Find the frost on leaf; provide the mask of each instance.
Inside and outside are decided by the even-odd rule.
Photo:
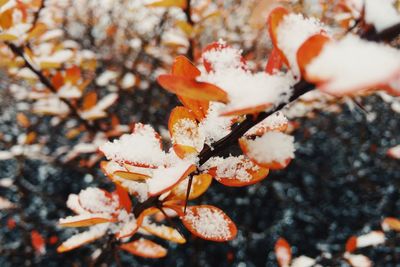
[[[257,137],[253,140],[242,138],[239,141],[241,147],[243,152],[252,160],[257,164],[266,168],[275,169],[281,169],[286,167],[290,161],[290,160],[294,158],[294,153],[295,149],[294,144],[294,137],[285,134],[280,132],[266,132],[262,137]]]
[[[88,231],[82,232],[75,235],[71,237],[65,241],[57,248],[57,252],[61,253],[64,252],[72,250],[78,247],[91,242],[105,235],[106,232],[108,228],[108,224],[101,224],[90,227]]]
[[[338,96],[368,89],[374,89],[379,86],[385,86],[400,75],[400,53],[397,49],[381,44],[366,41],[352,35],[348,35],[339,41],[326,43],[323,48],[320,54],[311,61],[305,68],[306,77],[309,82],[316,82],[320,90]]]
[[[266,178],[269,172],[267,168],[260,167],[254,163],[248,158],[243,155],[238,156],[230,156],[225,158],[221,157],[214,157],[209,160],[202,168],[203,171],[206,171],[210,174],[219,182],[227,186],[237,187],[250,185],[258,182]]]
[[[237,229],[235,225],[229,217],[221,210],[213,206],[205,205],[198,206],[194,206],[188,207],[185,215],[181,218],[183,223],[188,230],[193,234],[203,239],[212,241],[221,242],[228,241],[234,239],[237,233]]]
[[[161,258],[167,255],[167,250],[163,247],[151,241],[146,239],[141,238],[139,239],[129,243],[127,243],[120,245],[120,248],[134,255],[146,258]]]

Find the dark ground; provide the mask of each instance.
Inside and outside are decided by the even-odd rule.
[[[400,162],[386,156],[387,149],[400,143],[400,124],[399,115],[393,112],[380,99],[373,97],[366,101],[373,104],[373,111],[377,112],[377,119],[368,123],[362,111],[350,112],[345,106],[342,114],[318,113],[315,119],[300,119],[301,126],[295,133],[298,148],[295,159],[285,171],[271,173],[269,177],[260,184],[244,188],[228,188],[214,182],[212,187],[200,201],[218,206],[227,212],[237,224],[239,231],[237,239],[228,243],[214,243],[197,239],[189,239],[187,244],[178,246],[157,240],[170,248],[166,258],[161,260],[144,260],[122,252],[121,259],[126,266],[277,266],[273,246],[279,236],[285,237],[291,245],[295,256],[306,255],[314,258],[325,252],[332,253],[333,259],[319,261],[324,266],[349,266],[337,257],[343,252],[345,242],[349,236],[362,234],[380,228],[381,219],[388,216],[400,217]],[[22,168],[18,169],[17,160],[0,161],[0,177],[12,177],[25,188],[32,190],[18,195],[13,188],[0,188],[0,195],[18,203],[22,210],[0,212],[0,266],[87,266],[89,257],[94,248],[104,244],[104,240],[59,256],[55,251],[56,245],[47,245],[47,253],[41,256],[34,253],[30,241],[30,230],[36,229],[46,238],[56,234],[63,241],[75,231],[55,227],[57,219],[71,213],[64,206],[68,194],[77,192],[85,187],[99,184],[109,186],[107,179],[97,170],[93,178],[67,166],[55,166],[44,162],[26,159],[20,161]],[[356,251],[371,258],[377,266],[400,266],[400,234],[389,233],[387,244]],[[1,131],[15,131],[4,117],[0,123]],[[18,226],[11,231],[5,226],[8,218],[14,218]]]

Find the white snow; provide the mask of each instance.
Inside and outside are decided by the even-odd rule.
[[[398,146],[395,146],[389,149],[387,152],[388,155],[395,159],[400,159],[400,145],[396,145]]]
[[[136,124],[133,134],[124,134],[118,139],[116,139],[112,142],[108,142],[98,148],[105,154],[107,159],[122,163],[127,162],[134,164],[141,164],[155,166],[159,166],[163,164],[165,160],[165,153],[160,146],[160,142],[156,135],[156,131],[149,125]]]
[[[361,236],[358,236],[357,239],[357,247],[360,248],[370,246],[375,246],[381,244],[385,242],[385,236],[383,232],[381,231],[373,231],[369,233]]]
[[[15,208],[16,206],[16,205],[7,199],[6,198],[0,197],[0,210],[9,209]]]
[[[297,52],[301,45],[311,36],[318,33],[326,32],[322,23],[314,18],[306,18],[300,14],[288,14],[283,18],[282,22],[278,25],[277,34],[277,46],[281,49],[288,61],[292,71],[295,76],[299,79],[300,77],[299,68],[297,62]]]
[[[249,136],[250,135],[255,135],[259,132],[272,131],[270,130],[278,129],[281,127],[283,127],[288,124],[288,120],[285,115],[281,112],[277,112],[269,116],[265,119],[259,123],[257,124],[245,133],[245,135]]]
[[[228,116],[221,116],[220,113],[224,109],[225,105],[221,103],[215,102],[210,102],[209,108],[207,112],[206,117],[200,122],[199,127],[200,134],[205,137],[205,143],[210,146],[212,143],[217,141],[228,134],[230,131],[230,127],[232,123],[232,117]]]
[[[348,35],[341,40],[326,44],[322,50],[321,54],[313,60],[306,68],[307,75],[313,79],[327,81],[320,86],[320,90],[336,95],[350,93],[357,90],[368,89],[372,86],[376,86],[382,84],[386,84],[400,74],[400,51],[394,48],[379,43],[365,41],[353,35]]]
[[[172,139],[172,143],[176,144],[188,146],[196,148],[197,151],[201,151],[204,145],[204,137],[199,130],[198,126],[196,121],[184,118],[177,121],[173,126],[172,133],[173,131]]]
[[[353,254],[345,253],[344,257],[348,260],[352,267],[371,267],[372,265],[372,264],[371,260],[367,257],[363,255],[359,254]]]
[[[268,104],[272,106],[277,105],[288,100],[291,94],[291,87],[294,83],[294,80],[289,72],[287,74],[279,73],[271,75],[264,72],[252,73],[245,68],[244,64],[240,60],[240,51],[233,48],[225,48],[220,50],[214,49],[203,54],[203,60],[212,64],[214,70],[209,73],[202,73],[198,80],[216,85],[228,93],[229,104],[222,110],[222,114]]]
[[[293,258],[292,264],[289,266],[294,267],[309,267],[314,266],[314,265],[316,262],[316,260],[312,258],[305,256],[300,256],[294,259]]]
[[[280,132],[268,132],[264,134],[264,135],[253,140],[246,140],[247,148],[248,149],[247,154],[248,156],[258,162],[263,163],[270,163],[274,162],[283,163],[288,159],[294,158],[294,153],[295,149],[294,144],[294,137]]]
[[[119,203],[117,199],[107,196],[106,195],[105,191],[95,187],[90,187],[83,190],[79,193],[79,202],[83,208],[93,213],[106,213],[110,214],[116,211],[119,206]]]
[[[96,80],[97,85],[101,86],[105,86],[109,84],[109,83],[117,78],[119,74],[117,74],[119,73],[114,71],[108,70],[107,70],[100,74]]]
[[[146,180],[148,187],[148,191],[150,195],[154,195],[161,192],[177,183],[184,178],[183,175],[189,168],[193,164],[190,162],[181,161],[174,165],[170,167],[160,167],[154,170],[152,178]]]
[[[395,5],[395,0],[365,0],[365,21],[369,24],[373,24],[378,32],[379,32],[388,28],[396,24],[400,23],[400,13],[396,10]]]

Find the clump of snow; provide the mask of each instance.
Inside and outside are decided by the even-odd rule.
[[[297,78],[300,78],[300,73],[299,68],[297,62],[297,52],[301,45],[311,36],[315,34],[326,32],[323,24],[318,20],[314,18],[306,18],[300,14],[288,14],[283,18],[282,22],[278,25],[277,34],[277,45],[282,51],[286,57],[293,73]]]
[[[289,266],[294,267],[310,267],[315,265],[316,261],[315,259],[305,256],[301,256],[294,259],[293,260],[291,265]]]
[[[375,246],[381,244],[385,242],[385,236],[383,232],[381,231],[373,231],[369,233],[361,236],[358,236],[357,239],[357,247],[360,248],[370,246]]]
[[[213,67],[212,71],[208,73],[203,73],[196,79],[216,85],[228,93],[229,103],[221,112],[225,113],[268,104],[272,106],[288,101],[291,94],[291,87],[294,83],[294,79],[290,73],[278,73],[271,75],[264,72],[252,73],[246,69],[240,59],[240,51],[233,48],[228,48],[209,50],[202,55],[205,62],[210,62]]]
[[[118,72],[113,71],[109,70],[107,70],[100,74],[99,76],[96,80],[97,85],[101,86],[105,86],[108,85],[111,81],[115,80],[118,76],[119,75]]]
[[[210,145],[230,133],[230,127],[232,123],[232,118],[228,116],[220,116],[221,110],[223,110],[225,106],[224,104],[216,102],[210,102],[209,108],[207,112],[206,117],[200,122],[199,126],[199,130],[201,134],[205,137],[205,144]]]
[[[294,137],[280,132],[268,132],[264,134],[264,135],[253,140],[246,140],[248,152],[247,153],[248,156],[258,162],[265,163],[269,163],[273,162],[284,163],[288,159],[294,158],[294,153],[295,149],[294,144]]]
[[[0,197],[0,210],[9,209],[11,209],[16,207],[16,205],[7,199],[6,199],[2,197]]]
[[[400,75],[400,51],[394,48],[385,45],[363,40],[353,35],[348,35],[341,40],[326,44],[322,50],[320,55],[315,58],[306,68],[307,75],[313,79],[327,81],[319,87],[320,89],[331,94],[338,95],[364,89],[390,82],[395,76]]]
[[[379,32],[388,28],[396,24],[400,23],[400,13],[396,10],[395,5],[395,0],[365,0],[365,21],[369,24],[374,25],[375,29]]]
[[[187,170],[192,166],[192,162],[181,161],[171,167],[160,167],[154,170],[152,178],[146,180],[148,187],[148,191],[150,195],[153,195],[163,191],[168,188],[169,188],[184,178],[183,176]]]
[[[91,212],[96,213],[113,213],[119,206],[118,199],[111,197],[106,195],[105,191],[94,187],[90,187],[81,191],[79,194],[79,202],[83,208]]]
[[[242,50],[240,50],[230,47],[223,47],[227,45],[223,40],[219,40],[218,46],[225,48],[221,48],[213,49],[204,52],[202,56],[204,61],[208,62],[212,67],[213,70],[217,71],[223,69],[227,69],[234,68],[232,69],[241,68],[245,68],[245,64],[242,62],[241,57]]]
[[[254,135],[258,133],[256,132],[278,129],[288,124],[288,120],[285,115],[281,112],[278,111],[268,117],[253,127],[248,131],[244,134],[247,135]]]
[[[154,130],[150,125],[140,125],[142,124],[136,126],[134,131],[131,135],[126,134],[122,135],[119,139],[117,139],[112,142],[108,142],[101,146],[100,149],[108,159],[118,162],[127,162],[135,164],[140,164],[156,166],[162,165],[165,159],[165,153],[161,148],[159,139],[158,139]]]
[[[224,239],[228,239],[231,235],[229,227],[229,222],[225,219],[224,214],[220,211],[216,209],[211,209],[207,207],[200,207],[196,209],[197,213],[196,215],[191,209],[188,209],[184,218],[185,221],[191,224],[195,231],[201,235],[202,237],[209,238]]]
[[[390,156],[395,159],[400,159],[400,145],[396,145],[398,146],[395,146],[389,149],[387,153]]]
[[[358,267],[370,267],[373,265],[370,259],[367,257],[363,255],[359,254],[353,254],[345,253],[344,256],[344,258],[348,260],[351,265],[351,266]]]

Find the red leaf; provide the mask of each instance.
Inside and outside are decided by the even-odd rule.
[[[281,267],[285,267],[289,266],[292,259],[292,254],[290,244],[283,238],[279,238],[276,243],[275,246],[275,252],[279,266]]]
[[[276,71],[279,71],[281,68],[283,64],[283,60],[280,53],[278,49],[274,47],[271,52],[269,56],[267,64],[265,70],[268,74],[272,74]]]
[[[129,213],[131,212],[132,208],[132,203],[130,197],[128,193],[124,188],[117,184],[116,185],[116,191],[115,191],[119,198],[119,202],[121,207],[122,207]]]
[[[346,252],[352,253],[356,250],[357,246],[357,238],[356,236],[352,236],[347,240],[345,248]]]
[[[40,254],[44,254],[46,251],[45,245],[45,241],[44,239],[38,231],[34,230],[32,230],[31,233],[31,242],[32,246],[36,252]]]

